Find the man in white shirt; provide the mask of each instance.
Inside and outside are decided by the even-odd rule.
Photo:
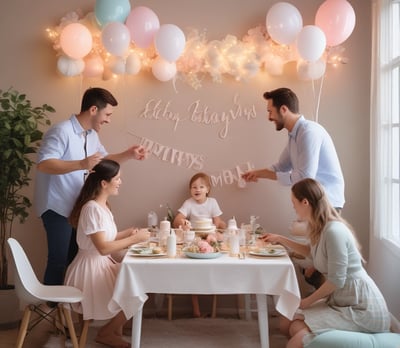
[[[287,88],[279,88],[262,94],[267,103],[268,120],[274,122],[277,130],[287,129],[289,138],[287,145],[281,154],[279,160],[269,168],[257,169],[245,173],[241,176],[248,182],[256,182],[260,178],[276,180],[283,185],[290,186],[304,178],[312,178],[320,182],[323,186],[331,204],[340,212],[345,203],[344,192],[344,180],[340,164],[333,141],[328,133],[320,124],[306,119],[299,112],[299,102],[295,93]],[[312,277],[311,272],[306,270],[306,279]]]
[[[82,97],[81,110],[79,114],[73,115],[67,120],[54,125],[48,130],[43,139],[38,153],[35,189],[35,206],[37,213],[41,218],[47,234],[48,250],[48,256],[44,279],[44,283],[48,285],[58,285],[63,284],[65,270],[77,252],[76,233],[68,222],[68,218],[88,172],[103,158],[113,159],[119,163],[129,159],[144,160],[147,156],[147,152],[142,146],[134,145],[120,153],[109,155],[101,143],[98,134],[102,126],[110,122],[114,107],[118,104],[113,95],[107,90],[100,88],[88,88]]]

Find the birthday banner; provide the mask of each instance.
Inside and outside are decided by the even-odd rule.
[[[146,148],[151,155],[164,162],[196,171],[203,171],[205,160],[205,156],[201,154],[197,154],[184,151],[168,146],[147,138],[141,136],[140,144]],[[254,165],[247,161],[245,164],[237,165],[233,168],[229,169],[223,169],[216,173],[206,173],[210,175],[212,186],[216,186],[231,185],[237,183],[239,187],[240,178],[243,173],[248,171],[254,169]],[[137,137],[139,137],[132,133],[131,134]]]

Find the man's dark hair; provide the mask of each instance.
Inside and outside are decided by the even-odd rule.
[[[114,96],[107,90],[102,88],[88,88],[85,92],[82,98],[81,108],[81,112],[88,111],[90,107],[95,106],[99,109],[105,108],[107,104],[114,106],[118,106],[118,103]]]
[[[294,113],[299,113],[299,103],[298,99],[296,95],[293,91],[288,88],[279,88],[274,90],[265,92],[262,96],[267,100],[271,99],[273,103],[273,106],[277,108],[279,110],[282,105],[283,105],[287,106],[290,111]]]

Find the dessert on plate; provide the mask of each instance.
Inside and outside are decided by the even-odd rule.
[[[197,219],[191,222],[192,228],[195,230],[213,230],[215,229],[215,225],[213,225],[213,220],[210,218],[200,218],[202,219]]]

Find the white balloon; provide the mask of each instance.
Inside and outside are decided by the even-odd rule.
[[[102,31],[101,36],[102,42],[107,51],[112,54],[118,56],[122,56],[126,52],[129,47],[131,39],[129,30],[123,23],[117,22],[111,22],[106,25]]]
[[[113,57],[109,62],[108,66],[113,73],[117,75],[121,75],[125,73],[125,60],[121,57]]]
[[[160,56],[166,60],[170,62],[175,62],[180,56],[183,52],[186,42],[185,36],[180,28],[173,24],[166,24],[161,26],[155,35],[154,41],[156,49]]]
[[[84,61],[81,59],[74,59],[64,55],[63,55],[58,58],[57,65],[59,72],[65,76],[70,76],[68,77],[76,76],[82,73],[84,69],[85,65]]]
[[[281,44],[288,45],[294,42],[303,25],[302,17],[300,13],[296,7],[289,3],[285,2],[278,2],[271,7],[267,14],[266,19],[266,25],[267,31],[273,40]]]
[[[138,73],[140,71],[141,67],[141,61],[139,56],[134,52],[127,57],[126,62],[126,67],[125,65],[126,73],[129,74],[134,75]]]
[[[301,60],[298,61],[297,66],[297,72],[299,79],[307,81],[310,80],[316,80],[320,78],[325,74],[326,68],[326,64],[324,60],[323,59],[319,59],[318,61],[312,62]]]
[[[300,57],[311,62],[317,61],[321,57],[324,52],[326,48],[326,38],[324,32],[318,27],[313,25],[309,25],[304,27],[299,34],[297,40],[297,49]]]
[[[175,62],[169,62],[165,60],[161,57],[159,57],[154,60],[152,67],[152,72],[155,77],[160,81],[164,82],[170,80],[175,77],[177,70]]]

